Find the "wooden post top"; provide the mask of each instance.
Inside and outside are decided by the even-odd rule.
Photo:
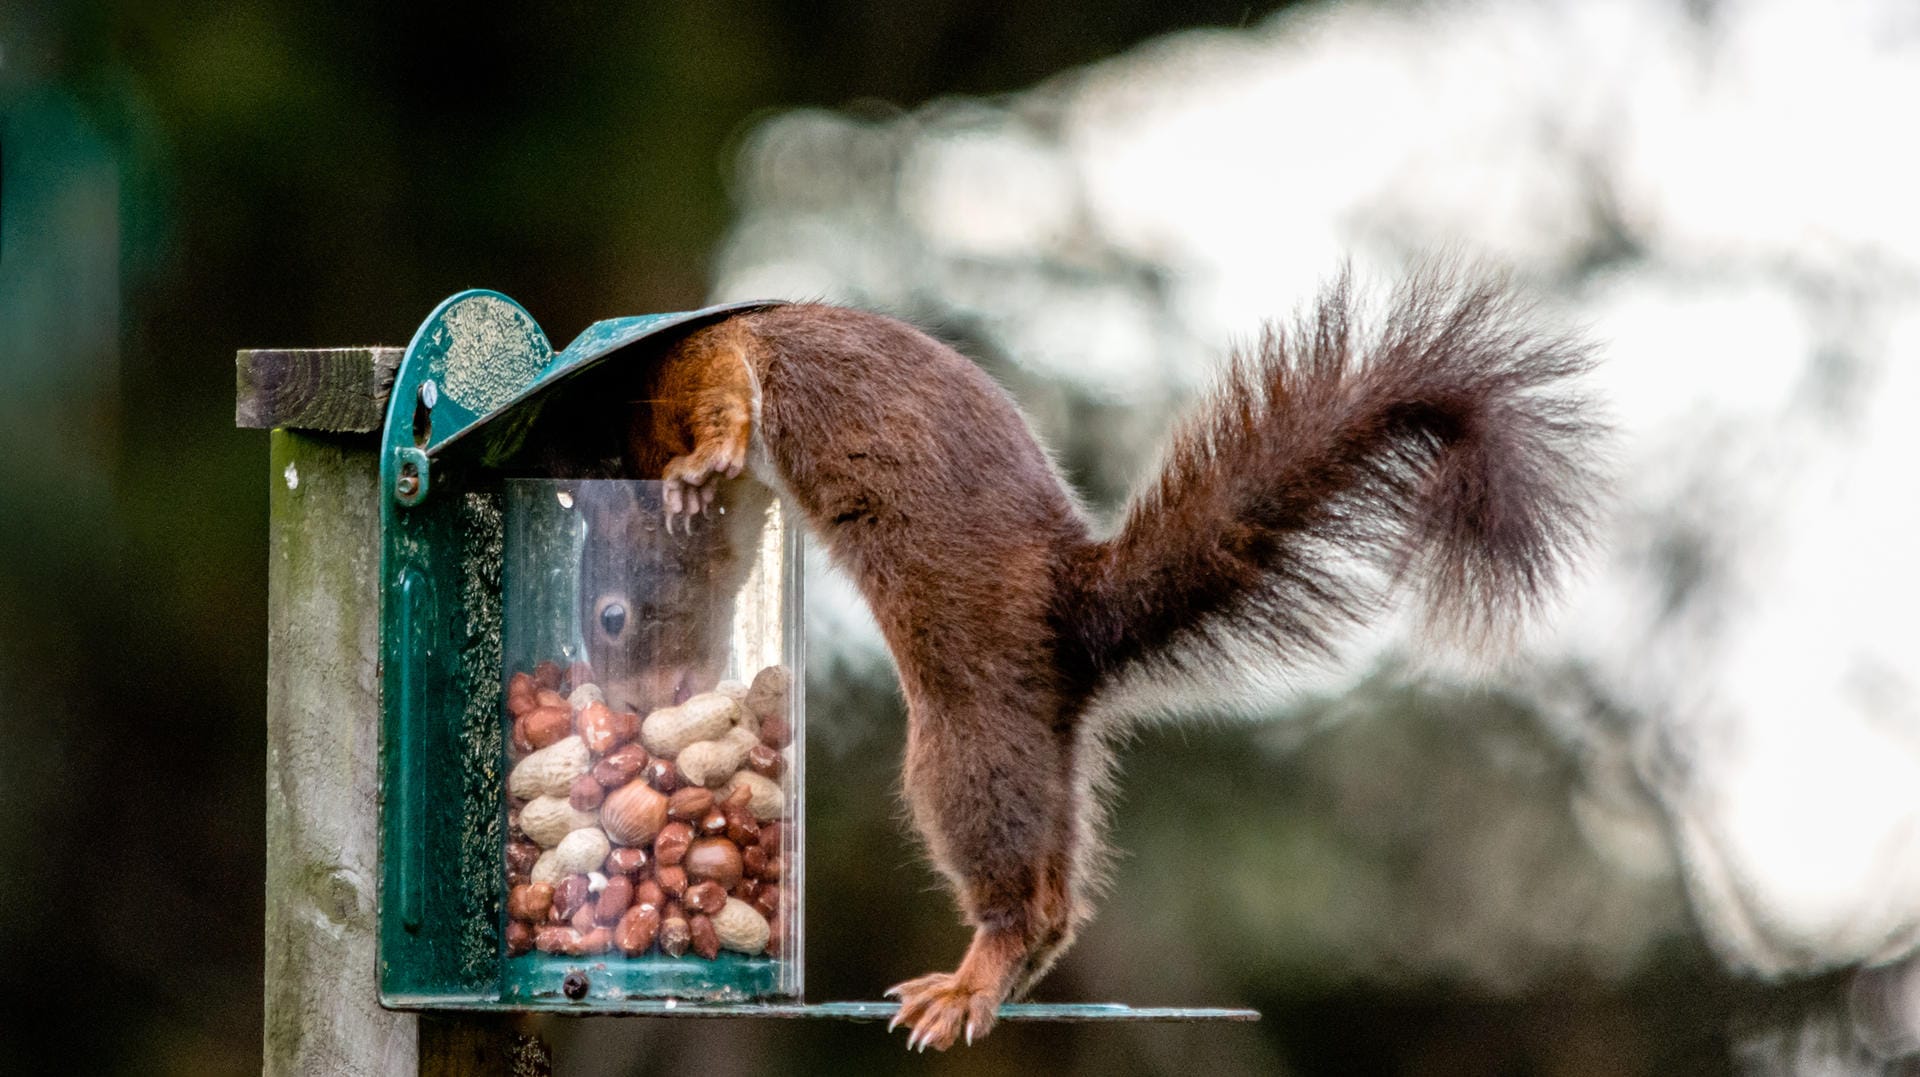
[[[397,347],[357,347],[351,348],[241,349],[236,358],[236,427],[251,429],[285,428],[336,433],[377,433],[382,429],[389,395],[405,349]]]

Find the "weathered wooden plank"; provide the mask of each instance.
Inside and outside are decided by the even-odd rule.
[[[415,1018],[385,1011],[378,1005],[375,950],[378,871],[378,680],[375,666],[380,618],[377,445],[372,439],[347,442],[276,430],[272,438],[268,599],[267,802],[264,1073],[279,1074],[387,1075],[412,1071],[416,1056]]]
[[[267,429],[276,427],[332,432],[372,432],[382,428],[387,402],[404,349],[391,347],[314,349],[242,349],[236,355],[236,425],[241,428]]]
[[[280,429],[272,434],[269,560],[265,1017],[264,1074],[392,1075],[415,1072],[453,1077],[548,1074],[551,1066],[543,1043],[514,1029],[511,1017],[458,1014],[419,1017],[383,1010],[378,1003],[377,956],[379,680],[376,667],[380,618],[377,440],[327,437]]]

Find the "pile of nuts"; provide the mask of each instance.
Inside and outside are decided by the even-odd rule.
[[[576,957],[617,952],[636,957],[655,947],[675,959],[692,952],[711,961],[723,950],[778,956],[783,934],[782,895],[786,754],[792,738],[787,718],[791,676],[781,665],[762,669],[750,685],[733,682],[641,717],[609,708],[587,665],[542,662],[531,672],[515,672],[507,686],[507,707],[513,718],[506,865],[508,886],[506,942],[510,956],[539,951]]]

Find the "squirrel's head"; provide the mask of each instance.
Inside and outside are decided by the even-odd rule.
[[[580,509],[586,523],[579,610],[585,652],[610,706],[643,714],[713,688],[725,673],[736,597],[755,552],[744,512],[717,512],[731,500],[726,491],[705,516],[667,518],[654,487],[615,486],[583,498]]]

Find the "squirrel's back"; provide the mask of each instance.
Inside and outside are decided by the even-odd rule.
[[[884,315],[833,306],[795,304],[772,308],[737,319],[760,345],[752,354],[762,398],[760,435],[796,497],[810,501],[809,514],[832,524],[894,525],[937,522],[962,531],[1055,525],[1075,515],[1065,489],[1011,396],[975,364],[921,330]]]
[[[757,312],[727,323],[751,338],[743,344],[758,383],[760,412],[756,436],[778,483],[801,509],[830,554],[859,584],[914,690],[913,679],[998,675],[981,641],[1003,641],[1031,656],[1053,652],[1046,616],[1064,547],[1085,543],[1087,525],[1012,397],[973,362],[924,332],[890,317],[838,307],[794,304]]]

